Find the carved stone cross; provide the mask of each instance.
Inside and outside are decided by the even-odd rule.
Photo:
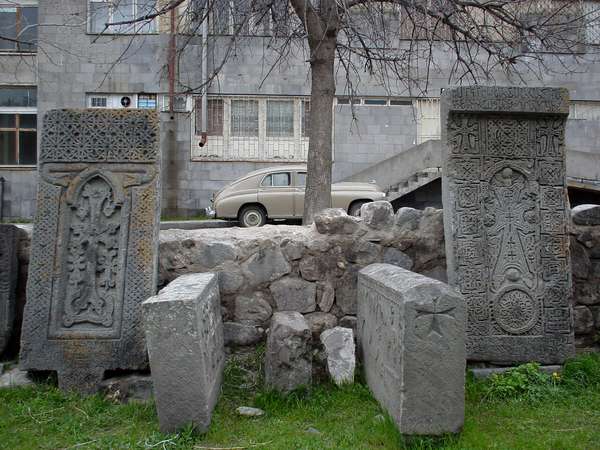
[[[456,307],[440,308],[439,304],[440,297],[434,297],[432,303],[422,305],[419,307],[415,308],[417,313],[416,320],[431,317],[430,327],[427,333],[427,337],[434,333],[441,337],[444,337],[440,327],[439,318],[442,317],[448,317],[454,319],[453,311]]]

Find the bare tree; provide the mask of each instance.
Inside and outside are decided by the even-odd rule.
[[[308,168],[304,212],[304,223],[312,223],[315,213],[331,205],[333,108],[338,70],[344,74],[345,89],[351,97],[360,91],[361,76],[375,78],[390,93],[407,92],[417,95],[427,91],[431,73],[442,70],[437,64],[437,56],[443,53],[452,53],[454,63],[448,74],[448,83],[479,83],[491,80],[499,73],[521,82],[551,71],[572,72],[582,60],[596,60],[598,39],[589,37],[597,29],[600,19],[600,4],[589,1],[552,0],[233,0],[171,0],[163,3],[148,14],[121,22],[107,23],[105,27],[124,26],[149,21],[177,10],[179,17],[188,17],[188,36],[199,32],[201,23],[211,20],[213,30],[218,31],[219,19],[233,13],[234,28],[219,61],[214,62],[212,72],[203,86],[190,86],[187,92],[199,92],[205,89],[235,52],[233,50],[250,31],[250,27],[270,22],[272,35],[268,48],[278,56],[272,64],[277,65],[288,58],[292,48],[307,52],[311,81],[310,126],[308,156]]]

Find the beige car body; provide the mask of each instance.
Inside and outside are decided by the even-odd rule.
[[[252,172],[232,182],[216,194],[213,199],[213,206],[216,218],[229,219],[237,219],[242,208],[249,205],[259,205],[263,207],[269,219],[283,219],[302,218],[304,206],[304,190],[303,179],[305,179],[306,165],[292,165],[266,168]],[[358,202],[363,203],[382,199],[386,196],[375,183],[344,182],[332,184],[332,207],[341,208],[348,212],[354,204]],[[288,173],[289,185],[285,186],[279,185],[273,186],[273,180],[284,181]]]

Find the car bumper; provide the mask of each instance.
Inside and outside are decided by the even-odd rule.
[[[213,219],[216,217],[216,212],[213,207],[208,206],[210,207],[205,208],[205,214],[208,218]]]

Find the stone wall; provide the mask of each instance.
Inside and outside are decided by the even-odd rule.
[[[264,340],[266,328],[273,313],[279,309],[294,309],[304,314],[318,340],[318,332],[336,325],[353,326],[356,320],[356,283],[358,269],[375,262],[393,263],[445,282],[446,270],[442,210],[429,208],[422,211],[404,207],[393,216],[390,210],[383,208],[363,219],[354,219],[344,215],[322,217],[314,227],[270,225],[257,229],[236,228],[192,230],[165,230],[160,232],[159,263],[159,288],[182,274],[200,272],[219,272],[226,341],[227,345],[251,345]],[[576,339],[578,348],[594,346],[600,326],[600,226],[573,225],[571,229],[571,250],[574,290],[573,298]],[[18,291],[18,304],[23,305],[30,230],[24,226],[19,251],[20,272]]]

